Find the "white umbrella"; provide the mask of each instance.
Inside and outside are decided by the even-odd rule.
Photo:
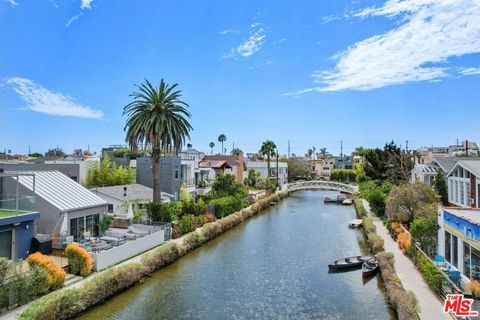
[[[128,219],[132,219],[134,218],[133,205],[131,204],[129,204],[128,207],[127,217]]]

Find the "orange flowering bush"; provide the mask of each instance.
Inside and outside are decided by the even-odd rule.
[[[38,252],[28,256],[27,261],[30,266],[38,266],[44,268],[48,273],[48,281],[49,289],[52,290],[58,289],[64,286],[65,279],[66,275],[66,272],[50,258]]]
[[[471,290],[472,294],[476,295],[478,297],[480,294],[480,282],[477,280],[473,280],[468,284],[468,288]]]
[[[85,249],[74,243],[69,243],[65,250],[66,257],[67,255],[70,271],[70,273],[84,277],[91,275],[94,263],[93,259],[89,253]]]
[[[404,251],[408,249],[410,247],[411,243],[411,239],[410,235],[404,232],[403,232],[399,234],[398,233],[397,242],[397,243],[400,249],[401,249]]]

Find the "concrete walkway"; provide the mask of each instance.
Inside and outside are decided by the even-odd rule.
[[[367,201],[363,199],[363,204],[369,215],[372,219],[377,229],[377,234],[384,239],[384,245],[385,251],[393,252],[395,259],[395,270],[405,288],[412,291],[416,296],[419,303],[420,309],[419,315],[422,320],[452,319],[450,315],[443,313],[443,303],[440,299],[430,288],[423,279],[420,273],[412,262],[399,248],[396,242],[391,237],[382,221],[371,212],[370,207]]]

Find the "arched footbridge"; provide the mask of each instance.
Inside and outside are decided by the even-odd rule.
[[[337,182],[321,180],[314,180],[310,181],[304,181],[292,182],[285,185],[282,189],[285,191],[291,192],[299,190],[315,189],[326,190],[331,190],[338,191],[351,194],[355,194],[358,190],[358,186],[353,185],[349,185]]]

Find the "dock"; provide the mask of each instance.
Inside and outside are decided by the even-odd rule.
[[[362,226],[362,220],[360,219],[354,219],[352,220],[348,223],[348,226],[351,228],[358,228]]]

